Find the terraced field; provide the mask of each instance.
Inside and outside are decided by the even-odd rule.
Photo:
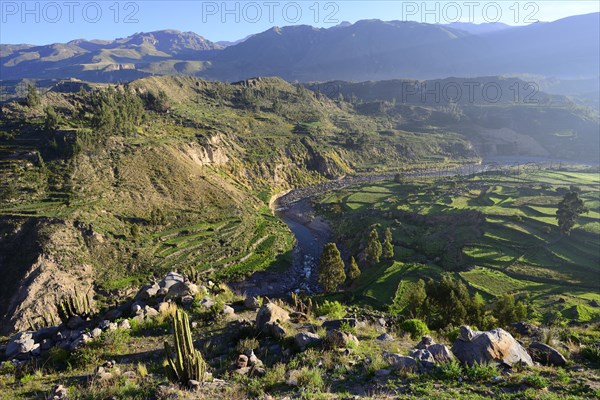
[[[600,177],[596,168],[570,167],[559,170],[537,169],[507,175],[490,172],[466,178],[457,177],[441,180],[418,178],[351,187],[319,198],[318,209],[333,222],[339,240],[351,254],[360,257],[369,230],[375,226],[382,237],[383,229],[390,227],[393,233],[395,250],[394,260],[383,261],[378,265],[363,268],[363,274],[353,286],[354,293],[362,301],[381,307],[392,302],[399,284],[403,293],[409,291],[411,284],[420,278],[439,277],[440,273],[451,273],[467,282],[471,289],[491,299],[506,293],[528,293],[533,304],[545,311],[550,305],[561,310],[564,316],[583,322],[600,318],[600,237],[598,231],[600,223]],[[581,216],[569,237],[560,234],[555,217],[558,203],[572,185],[577,189],[589,212]]]

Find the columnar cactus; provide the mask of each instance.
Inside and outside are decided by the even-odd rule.
[[[77,315],[83,318],[89,317],[92,313],[92,308],[88,293],[82,296],[79,295],[76,291],[74,296],[70,295],[56,302],[55,305],[57,309],[58,315],[61,320],[66,323],[70,318]]]
[[[167,358],[165,367],[167,375],[171,381],[178,382],[184,385],[188,385],[190,380],[203,382],[207,368],[206,364],[200,352],[194,349],[188,316],[183,310],[177,309],[173,319],[174,340],[175,342],[174,348],[165,340],[165,349]]]

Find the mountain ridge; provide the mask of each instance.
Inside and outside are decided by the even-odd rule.
[[[455,24],[428,24],[409,21],[360,20],[353,24],[343,24],[330,28],[318,28],[306,25],[274,27],[228,45],[212,42],[195,33],[166,30],[137,34],[112,40],[76,40],[42,46],[4,44],[0,46],[2,75],[3,80],[31,78],[75,78],[99,82],[131,80],[151,75],[171,75],[188,74],[207,79],[234,81],[260,76],[280,76],[288,81],[375,80],[404,78],[431,79],[453,76],[520,75],[528,74],[568,79],[597,77],[600,66],[600,13],[594,13],[564,18],[553,22],[514,27]],[[472,33],[483,28],[492,29],[481,33]]]

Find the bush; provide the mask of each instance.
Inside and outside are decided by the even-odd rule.
[[[0,375],[4,375],[13,374],[15,373],[16,369],[15,365],[10,361],[5,361],[0,364]]]
[[[452,360],[448,362],[441,364],[439,370],[442,379],[451,381],[455,381],[459,379],[463,374],[463,370],[460,363],[456,360]]]
[[[317,368],[312,368],[304,367],[298,371],[297,380],[297,386],[309,392],[320,392],[325,386],[321,371]]]
[[[535,375],[526,376],[523,380],[524,383],[528,385],[537,389],[541,389],[545,388],[549,386],[549,382],[548,379],[537,374],[533,374]]]
[[[52,364],[54,368],[59,369],[64,368],[68,366],[70,357],[70,353],[68,350],[57,347],[53,347],[47,352],[48,361]]]
[[[401,329],[406,332],[410,334],[411,339],[415,340],[425,335],[429,334],[429,329],[426,324],[422,321],[418,319],[410,319],[405,321],[401,325]]]
[[[478,382],[487,381],[491,379],[495,376],[499,376],[499,373],[496,365],[492,364],[480,364],[476,363],[471,366],[465,366],[465,373],[468,379],[472,381]]]
[[[317,308],[317,312],[320,317],[324,315],[330,318],[337,319],[343,318],[346,314],[346,311],[343,305],[337,301],[331,301],[325,300],[323,304]]]
[[[600,346],[596,345],[597,344],[593,344],[582,348],[581,353],[582,356],[588,360],[592,362],[600,364]]]

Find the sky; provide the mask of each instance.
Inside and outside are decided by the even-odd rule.
[[[538,21],[552,21],[573,15],[600,12],[600,0],[571,1],[567,0],[541,1],[477,1],[473,0],[457,1],[406,1],[396,0],[380,1],[358,0],[328,1],[273,1],[269,0],[247,1],[169,1],[165,0],[121,1],[110,0],[82,1],[68,0],[46,1],[0,0],[0,43],[7,44],[25,43],[38,45],[69,41],[75,39],[112,39],[125,37],[137,32],[147,32],[164,29],[174,29],[182,31],[192,31],[212,41],[234,41],[276,26],[304,24],[327,28],[332,27],[344,21],[353,22],[364,19],[398,20],[434,23],[469,22],[477,23],[500,22],[511,25],[524,25]]]

